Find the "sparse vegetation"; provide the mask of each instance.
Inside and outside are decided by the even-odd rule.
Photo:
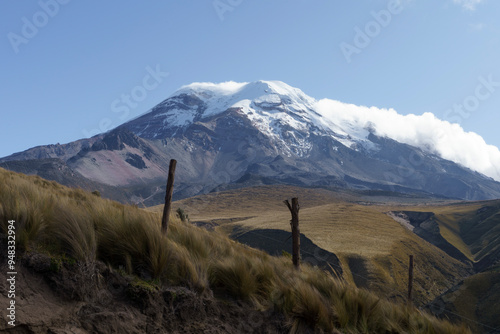
[[[189,217],[188,214],[185,213],[184,209],[180,208],[179,207],[176,211],[177,215],[178,218],[183,222],[189,221]]]
[[[132,294],[145,290],[152,291],[162,286],[181,285],[191,288],[201,294],[211,291],[219,298],[234,298],[251,302],[257,309],[276,309],[287,316],[292,332],[301,333],[307,326],[319,332],[372,333],[469,333],[468,329],[439,320],[416,309],[395,304],[380,299],[366,290],[360,290],[345,282],[335,278],[324,271],[304,264],[300,272],[295,270],[287,257],[273,257],[235,242],[216,232],[210,232],[193,226],[176,217],[172,221],[167,239],[161,234],[160,215],[100,198],[84,191],[68,188],[34,177],[29,177],[0,169],[0,210],[1,232],[5,234],[8,220],[14,219],[23,250],[44,251],[75,259],[78,265],[101,261],[115,268],[125,268],[126,272],[137,277]]]

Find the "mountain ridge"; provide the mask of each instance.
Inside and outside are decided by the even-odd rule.
[[[170,158],[178,159],[177,181],[174,197],[183,198],[220,189],[260,184],[290,184],[302,186],[336,187],[422,193],[432,196],[477,200],[500,197],[500,183],[486,176],[438,156],[430,151],[378,135],[376,125],[369,123],[362,126],[348,113],[340,119],[328,115],[318,107],[318,101],[308,96],[300,90],[278,81],[258,81],[250,83],[227,82],[222,84],[196,83],[182,87],[147,113],[103,134],[64,145],[41,146],[0,159],[0,166],[10,169],[8,162],[31,160],[32,170],[36,170],[33,160],[52,158],[60,159],[62,164],[90,181],[108,186],[131,190],[128,201],[150,205],[159,203]],[[19,164],[11,170],[19,171]]]

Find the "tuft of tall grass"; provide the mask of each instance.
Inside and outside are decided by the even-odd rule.
[[[225,258],[217,260],[209,267],[208,272],[209,281],[212,287],[218,289],[222,289],[237,299],[249,300],[258,290],[258,284],[254,276],[256,272],[252,271],[252,266],[248,258],[241,256],[236,256],[231,258]]]
[[[20,250],[26,250],[30,245],[38,240],[52,219],[54,214],[55,197],[51,195],[45,195],[36,184],[27,180],[16,177],[15,174],[4,173],[0,173],[0,182],[1,186],[0,197],[0,215],[7,218],[1,224],[2,230],[5,234],[6,220],[15,220],[17,229],[16,234],[16,243]],[[35,181],[40,180],[40,178],[36,178]]]
[[[199,283],[199,278],[200,279],[196,264],[189,251],[185,246],[172,242],[168,250],[168,262],[166,268],[165,276],[171,284],[178,285],[180,284],[196,286],[207,286],[206,282]]]
[[[68,205],[63,202],[57,204],[54,209],[57,213],[49,226],[48,231],[58,242],[61,251],[69,255],[75,259],[87,262],[92,262],[96,260],[97,242],[95,227],[87,211],[80,208],[73,208],[68,211]]]
[[[136,208],[129,206],[123,206],[109,205],[109,202],[99,202],[93,205],[94,210],[90,213],[96,232],[98,243],[98,257],[102,260],[116,266],[124,266],[131,273],[140,273],[143,275],[150,275],[156,278],[160,277],[166,267],[168,261],[167,244],[166,239],[162,233],[159,225],[156,221],[157,215],[145,212]]]
[[[293,319],[293,327],[296,331],[306,325],[311,328],[319,328],[330,331],[333,327],[332,320],[332,314],[327,301],[313,286],[305,283],[303,281],[297,280],[295,286],[288,292],[289,296],[292,300],[288,303],[292,305],[292,309],[287,311]]]
[[[202,259],[206,259],[210,254],[212,250],[211,249],[212,244],[209,236],[207,231],[199,229],[195,229],[183,222],[179,222],[174,230],[169,232],[171,240],[177,243],[182,245],[187,248],[192,256]]]

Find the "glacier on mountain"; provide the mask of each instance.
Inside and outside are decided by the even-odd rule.
[[[294,154],[303,157],[307,156],[311,150],[310,135],[329,136],[347,147],[356,150],[376,151],[378,146],[369,139],[370,133],[419,148],[426,152],[457,163],[500,181],[500,172],[497,168],[500,164],[500,151],[496,147],[489,145],[478,135],[472,132],[466,132],[457,124],[453,124],[439,119],[429,112],[418,115],[411,114],[405,115],[400,114],[393,109],[359,106],[329,99],[316,100],[300,90],[280,81],[262,81],[238,83],[230,81],[221,83],[193,83],[182,87],[152,110],[153,118],[144,123],[142,128],[134,130],[141,136],[150,126],[156,126],[151,138],[161,137],[166,130],[175,128],[171,135],[178,135],[189,125],[201,120],[216,116],[231,109],[236,110],[250,120],[255,128],[276,142],[278,147],[287,156]],[[155,125],[154,120],[161,122]]]

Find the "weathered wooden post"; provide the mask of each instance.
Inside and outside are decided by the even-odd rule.
[[[293,263],[296,269],[300,269],[300,241],[299,218],[298,214],[299,208],[298,198],[292,198],[292,204],[287,200],[284,201],[291,213],[292,217],[291,223],[292,233],[292,257]]]
[[[408,305],[411,305],[412,303],[412,297],[413,279],[413,274],[414,260],[413,255],[410,255],[409,258],[409,270],[408,289]]]
[[[166,189],[165,201],[161,226],[162,232],[166,237],[168,230],[168,226],[170,215],[171,209],[171,205],[173,190],[174,178],[175,176],[176,160],[172,159],[171,158],[169,166],[169,170]]]

